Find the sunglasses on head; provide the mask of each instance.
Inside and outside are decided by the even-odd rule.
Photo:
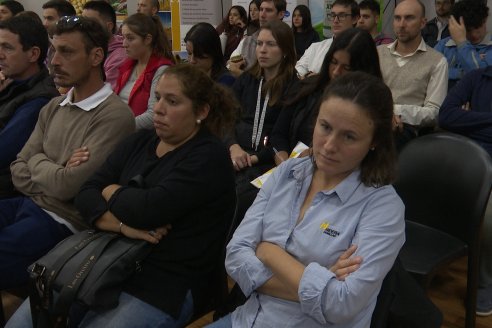
[[[77,30],[83,33],[90,39],[94,46],[98,46],[98,44],[91,35],[86,29],[84,25],[86,25],[83,23],[87,22],[87,18],[79,16],[62,16],[57,23],[57,24],[60,28],[69,30],[78,28],[77,29]]]

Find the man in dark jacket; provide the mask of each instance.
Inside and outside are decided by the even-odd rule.
[[[450,36],[448,25],[448,20],[449,20],[452,7],[455,1],[453,0],[435,0],[436,17],[428,21],[426,25],[422,31],[422,36],[424,40],[429,46],[434,47],[438,41],[447,37]]]
[[[51,99],[59,94],[44,64],[49,43],[47,32],[39,22],[28,16],[16,16],[0,23],[0,68],[1,72],[0,91],[0,198],[9,195],[12,191],[9,166],[11,162],[15,160],[17,154],[22,148],[29,137],[36,123],[40,109]]]

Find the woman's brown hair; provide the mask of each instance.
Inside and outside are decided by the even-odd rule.
[[[270,95],[269,106],[273,106],[279,101],[280,101],[285,88],[293,78],[295,75],[296,54],[295,50],[294,37],[291,29],[287,24],[276,20],[268,22],[260,28],[260,34],[262,30],[269,30],[274,38],[283,55],[277,75],[272,79],[264,84],[262,91],[265,95],[267,91],[270,91]],[[263,70],[257,62],[249,71],[253,75],[257,78],[260,79],[263,74]]]

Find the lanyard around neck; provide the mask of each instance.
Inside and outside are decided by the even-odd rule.
[[[261,107],[261,94],[263,79],[262,77],[259,84],[256,107],[254,122],[252,138],[252,147],[256,152],[260,142],[263,128],[266,111],[270,94],[268,90],[266,96],[262,110]],[[261,114],[259,113],[261,109]]]

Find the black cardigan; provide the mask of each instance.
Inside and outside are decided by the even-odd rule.
[[[218,286],[211,286],[211,273],[223,249],[226,231],[232,218],[235,206],[235,190],[234,175],[229,153],[219,139],[203,129],[184,144],[160,158],[156,156],[155,151],[159,140],[154,131],[141,131],[130,137],[117,147],[104,164],[82,187],[75,200],[77,208],[88,222],[92,223],[108,210],[126,225],[136,228],[149,230],[168,224],[172,224],[172,229],[155,247],[143,265],[143,271],[132,278],[124,288],[127,292],[177,318],[186,294],[191,289],[195,304],[199,304],[208,291]],[[119,184],[124,186],[116,192],[107,204],[100,192],[109,184]],[[141,187],[136,186],[134,177],[143,176]]]
[[[290,95],[296,91],[298,80],[295,76],[286,85],[283,90],[281,99],[273,106],[267,106],[261,140],[256,151],[252,148],[251,141],[253,130],[257,99],[258,90],[260,81],[248,72],[244,72],[236,81],[232,87],[237,99],[241,105],[241,113],[240,118],[236,124],[234,135],[226,139],[226,144],[229,148],[233,144],[237,143],[247,152],[252,155],[257,155],[259,161],[258,165],[267,164],[274,165],[274,152],[271,146],[270,139],[272,130],[281,112],[284,100],[288,99]],[[263,108],[265,97],[261,97],[260,107]],[[263,143],[266,139],[266,144]]]

